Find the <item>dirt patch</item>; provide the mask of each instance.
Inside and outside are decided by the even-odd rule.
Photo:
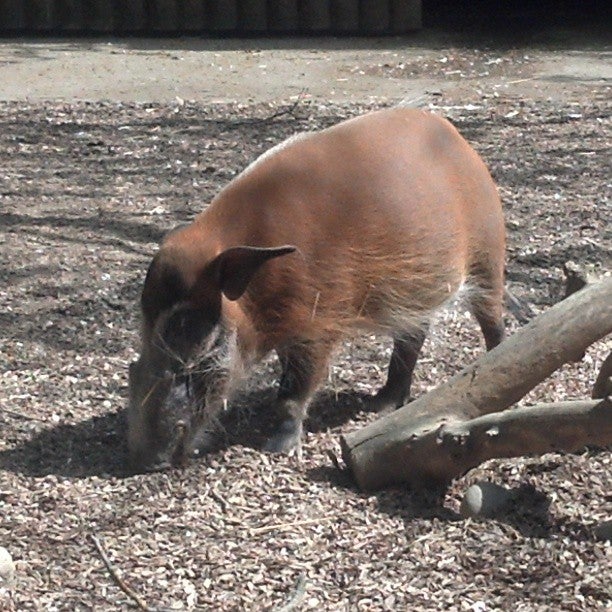
[[[0,100],[111,100],[173,103],[177,98],[205,103],[226,102],[256,103],[290,98],[301,94],[322,103],[373,102],[380,104],[401,100],[411,100],[433,91],[454,97],[471,98],[474,91],[566,101],[585,94],[590,83],[597,87],[609,85],[612,79],[611,51],[591,29],[574,31],[552,30],[528,37],[517,35],[506,41],[449,33],[424,31],[410,36],[394,38],[202,40],[198,38],[176,39],[124,39],[105,41],[98,39],[0,40]]]
[[[422,77],[459,80],[466,79],[484,79],[506,77],[511,74],[514,79],[533,75],[535,60],[527,52],[516,49],[504,52],[499,51],[461,48],[443,49],[434,55],[430,53],[420,55],[391,63],[387,62],[366,68],[366,72],[390,76],[396,78],[411,78]],[[353,72],[361,69],[355,68]]]

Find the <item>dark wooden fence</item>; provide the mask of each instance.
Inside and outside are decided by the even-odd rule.
[[[399,34],[417,29],[421,26],[421,0],[0,0],[0,33],[115,33],[119,34],[180,33],[200,33],[209,35],[282,34],[350,34],[371,35]]]

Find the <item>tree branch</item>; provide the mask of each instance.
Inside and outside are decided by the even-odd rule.
[[[454,479],[491,458],[512,457],[541,454],[560,451],[572,452],[588,446],[606,446],[612,444],[612,402],[605,400],[581,400],[538,404],[486,415],[468,421],[452,423],[429,435],[433,438],[427,442],[439,446],[435,452],[443,456],[448,463],[444,473]]]

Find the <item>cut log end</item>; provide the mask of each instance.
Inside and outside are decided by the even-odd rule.
[[[603,363],[592,390],[592,399],[601,399],[612,396],[612,351],[610,353]]]

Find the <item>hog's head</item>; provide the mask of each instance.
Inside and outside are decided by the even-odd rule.
[[[206,445],[206,433],[223,403],[229,381],[229,363],[236,340],[235,327],[224,312],[224,298],[231,301],[237,300],[243,295],[256,271],[268,260],[295,251],[293,246],[266,248],[239,246],[225,250],[207,263],[199,264],[182,252],[162,248],[152,261],[146,277],[141,300],[143,318],[142,347],[139,359],[129,366],[128,442],[130,467],[136,471],[151,471],[182,464]]]

